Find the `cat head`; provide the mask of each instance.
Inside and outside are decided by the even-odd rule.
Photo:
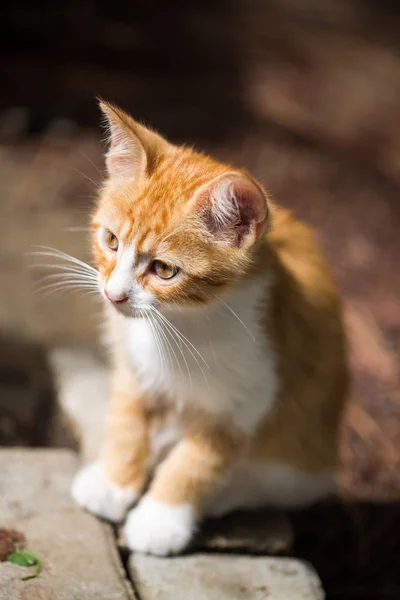
[[[126,316],[135,316],[154,307],[179,308],[211,304],[246,274],[252,259],[254,249],[266,225],[268,214],[267,199],[262,187],[246,173],[214,160],[189,148],[175,146],[134,120],[121,110],[105,102],[100,102],[109,134],[109,145],[106,158],[108,176],[101,191],[93,220],[93,237],[94,255],[100,275],[100,288],[107,300]]]

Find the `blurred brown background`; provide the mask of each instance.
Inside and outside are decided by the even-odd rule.
[[[92,0],[47,2],[7,1],[0,20],[0,437],[3,443],[38,444],[46,442],[46,420],[51,412],[53,389],[45,358],[46,348],[58,344],[94,344],[99,322],[99,304],[78,295],[43,296],[32,294],[37,274],[24,254],[35,244],[53,246],[82,258],[88,257],[85,227],[97,186],[102,177],[101,134],[95,95],[115,102],[174,141],[184,141],[250,169],[266,186],[274,198],[313,225],[318,231],[344,298],[346,322],[350,341],[353,389],[342,432],[342,496],[355,499],[392,500],[400,499],[400,403],[399,380],[400,334],[400,200],[400,6],[396,0],[233,0],[170,2],[139,1],[114,3]]]

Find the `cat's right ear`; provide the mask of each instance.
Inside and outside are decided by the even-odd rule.
[[[167,151],[169,144],[162,137],[135,121],[126,113],[117,107],[100,99],[99,106],[104,116],[109,138],[109,143],[106,155],[106,163],[108,172],[111,178],[135,180],[143,176],[152,169],[159,157]]]

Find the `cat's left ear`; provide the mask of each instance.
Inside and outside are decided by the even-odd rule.
[[[100,99],[99,106],[105,118],[109,136],[109,145],[106,155],[106,164],[110,177],[117,179],[136,179],[151,171],[161,156],[166,153],[171,146],[164,138],[137,122],[129,115],[117,107]]]
[[[250,247],[261,235],[264,230],[268,216],[268,207],[266,194],[258,184],[244,174],[238,173],[228,173],[216,178],[198,190],[195,196],[195,201],[200,211],[201,218],[210,233],[220,242],[243,248]]]

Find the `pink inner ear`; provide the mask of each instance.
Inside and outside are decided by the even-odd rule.
[[[122,145],[124,140],[124,133],[116,128],[115,127],[112,131],[111,139],[110,148],[115,148]]]
[[[117,114],[115,110],[105,105],[101,105],[102,110],[107,121],[110,138],[110,143],[106,155],[106,162],[109,173],[112,177],[130,179],[136,178],[143,173],[146,167],[146,155],[141,143],[137,137],[129,128],[121,117]]]
[[[268,214],[266,198],[260,189],[251,181],[243,177],[238,178],[238,180],[233,179],[232,183],[233,187],[233,192],[239,208],[239,222],[236,226],[238,230],[239,244],[245,236],[250,233],[253,227],[256,240],[261,233]]]
[[[144,171],[146,164],[146,156],[143,148],[138,139],[131,135],[121,127],[111,125],[111,136],[110,145],[107,154],[107,165],[111,174],[116,177],[133,178],[138,176]]]
[[[265,195],[259,187],[249,179],[242,175],[236,174],[230,174],[221,178],[210,187],[202,199],[208,199],[208,206],[204,214],[205,221],[209,230],[213,233],[230,237],[239,246],[255,241],[261,234],[268,215],[267,203]]]

